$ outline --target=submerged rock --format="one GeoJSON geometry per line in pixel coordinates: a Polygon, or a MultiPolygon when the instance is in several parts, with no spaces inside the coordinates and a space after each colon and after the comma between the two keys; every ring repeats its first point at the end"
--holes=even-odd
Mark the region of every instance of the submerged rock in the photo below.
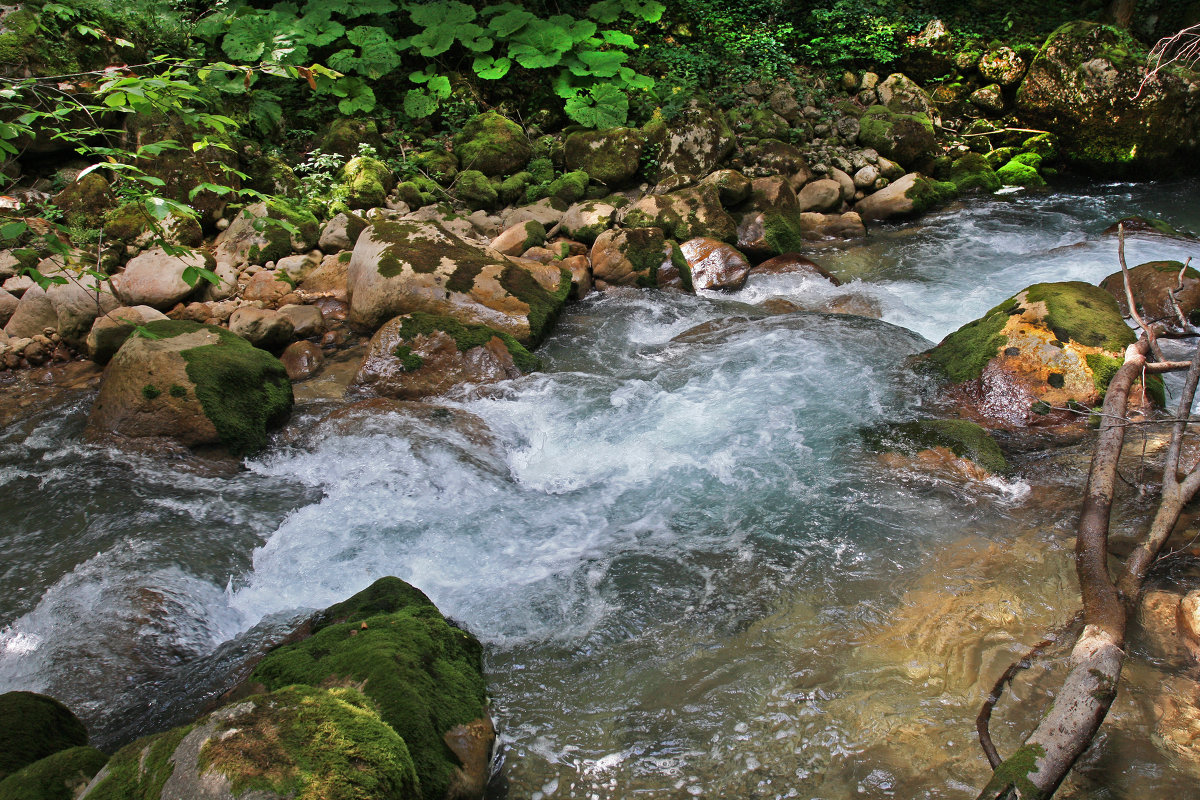
{"type": "MultiPolygon", "coordinates": [[[[1101,288],[1081,282],[1035,284],[990,310],[987,314],[952,333],[926,355],[929,361],[951,381],[951,395],[973,416],[989,427],[1017,427],[1057,424],[1079,418],[1065,408],[1084,411],[1100,403],[1110,379],[1123,360],[1125,347],[1137,340],[1132,330],[1125,324],[1114,298],[1101,288]]],[[[1156,378],[1151,387],[1161,392],[1161,383],[1156,378]]]]}
{"type": "Polygon", "coordinates": [[[918,457],[929,451],[947,451],[952,458],[965,459],[985,474],[1001,474],[1008,471],[1008,464],[997,444],[981,426],[972,421],[956,420],[923,420],[889,425],[864,431],[863,438],[868,447],[879,452],[891,452],[918,457]]]}
{"type": "Polygon", "coordinates": [[[571,277],[557,264],[542,265],[526,259],[519,263],[498,253],[472,246],[436,222],[378,220],[360,235],[347,268],[347,286],[350,298],[350,318],[353,323],[372,332],[398,314],[417,312],[451,316],[465,325],[485,325],[510,335],[526,345],[540,342],[556,319],[570,291],[571,277]]]}
{"type": "Polygon", "coordinates": [[[516,377],[539,368],[539,361],[511,336],[480,325],[464,325],[449,317],[418,313],[398,316],[384,325],[373,336],[354,382],[383,396],[402,399],[414,399],[441,394],[462,383],[486,384],[516,377]]]}
{"type": "Polygon", "coordinates": [[[145,328],[154,338],[132,337],[123,344],[106,369],[87,424],[87,433],[93,437],[115,434],[128,438],[161,437],[191,447],[210,445],[223,447],[236,456],[248,455],[265,447],[268,430],[283,424],[289,417],[294,397],[284,366],[274,357],[227,330],[194,322],[166,320],[148,323],[145,328]]]}

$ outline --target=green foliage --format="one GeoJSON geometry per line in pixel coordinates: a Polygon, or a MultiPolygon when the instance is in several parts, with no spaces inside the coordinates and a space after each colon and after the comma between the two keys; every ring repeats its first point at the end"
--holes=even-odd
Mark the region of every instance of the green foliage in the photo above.
{"type": "Polygon", "coordinates": [[[806,36],[799,49],[809,61],[833,68],[855,65],[885,65],[897,60],[902,52],[901,44],[904,35],[915,32],[920,26],[916,19],[897,13],[897,8],[885,0],[837,0],[830,7],[813,9],[810,13],[802,29],[806,36]]]}

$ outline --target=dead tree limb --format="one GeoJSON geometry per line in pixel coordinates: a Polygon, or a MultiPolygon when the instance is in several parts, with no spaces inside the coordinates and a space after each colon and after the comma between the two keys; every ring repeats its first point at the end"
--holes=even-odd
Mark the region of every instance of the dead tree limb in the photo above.
{"type": "Polygon", "coordinates": [[[1179,456],[1200,372],[1200,348],[1189,364],[1189,377],[1172,435],[1164,487],[1171,481],[1171,495],[1161,504],[1143,548],[1147,551],[1122,574],[1122,593],[1109,573],[1107,544],[1118,461],[1124,443],[1126,406],[1132,383],[1146,372],[1162,372],[1162,365],[1146,364],[1151,349],[1149,333],[1127,348],[1124,362],[1109,384],[1077,531],[1076,564],[1082,597],[1084,626],[1069,656],[1070,669],[1052,707],[1017,751],[994,767],[992,778],[979,795],[979,800],[1002,798],[1048,798],[1054,793],[1079,756],[1086,750],[1107,713],[1115,694],[1123,663],[1127,613],[1121,594],[1137,596],[1146,572],[1177,519],[1182,506],[1200,486],[1200,473],[1194,471],[1180,482],[1177,477],[1179,456]]]}

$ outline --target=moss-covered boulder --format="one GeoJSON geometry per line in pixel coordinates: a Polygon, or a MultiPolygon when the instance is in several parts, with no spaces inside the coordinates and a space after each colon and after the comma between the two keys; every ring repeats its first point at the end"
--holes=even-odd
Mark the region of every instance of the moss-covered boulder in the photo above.
{"type": "Polygon", "coordinates": [[[698,237],[708,237],[731,243],[737,241],[737,227],[735,221],[722,207],[717,189],[710,185],[699,185],[660,195],[648,195],[622,210],[620,217],[623,225],[636,228],[655,227],[661,229],[667,237],[682,241],[698,237]]]}
{"type": "Polygon", "coordinates": [[[966,420],[922,420],[884,425],[862,431],[864,444],[876,452],[891,452],[913,457],[929,451],[941,451],[952,458],[966,459],[988,474],[1002,474],[1008,472],[1008,464],[1000,448],[986,430],[976,423],[966,420]]]}
{"type": "Polygon", "coordinates": [[[374,332],[385,322],[401,314],[416,312],[450,316],[464,324],[485,325],[513,336],[524,345],[539,343],[555,321],[570,289],[570,277],[558,266],[516,261],[465,242],[435,222],[377,220],[358,237],[347,270],[347,287],[350,297],[350,319],[356,326],[374,332]]]}
{"type": "Polygon", "coordinates": [[[555,198],[567,204],[575,203],[581,200],[586,196],[590,177],[586,172],[578,171],[572,171],[555,178],[545,189],[545,196],[555,198]]]}
{"type": "Polygon", "coordinates": [[[448,186],[452,184],[459,171],[458,160],[454,153],[443,149],[430,149],[417,154],[412,159],[412,163],[424,174],[442,186],[448,186]]]}
{"type": "Polygon", "coordinates": [[[539,360],[511,336],[482,325],[464,325],[452,318],[417,312],[400,316],[384,324],[373,336],[355,379],[356,384],[382,396],[400,399],[417,399],[442,394],[461,384],[488,384],[517,377],[539,368],[539,360]]]}
{"type": "Polygon", "coordinates": [[[730,208],[744,202],[750,195],[753,185],[752,181],[740,172],[730,169],[724,169],[713,172],[701,181],[701,185],[710,185],[717,189],[719,200],[724,207],[730,208]]]}
{"type": "Polygon", "coordinates": [[[340,117],[330,122],[321,139],[318,146],[323,152],[337,154],[351,159],[359,154],[361,144],[365,144],[379,151],[384,145],[375,120],[340,117]]]}
{"type": "Polygon", "coordinates": [[[949,182],[954,184],[959,194],[965,194],[973,192],[993,193],[1002,187],[1001,181],[983,156],[976,153],[969,153],[957,159],[952,163],[948,177],[949,182]]]}
{"type": "Polygon", "coordinates": [[[0,727],[0,778],[5,778],[33,763],[61,751],[87,744],[88,738],[85,726],[65,705],[50,697],[29,691],[11,691],[0,695],[0,718],[5,722],[0,727]]]}
{"type": "Polygon", "coordinates": [[[491,210],[497,208],[499,201],[499,196],[496,185],[481,171],[473,169],[466,169],[459,173],[452,189],[457,200],[471,210],[491,210]]]}
{"type": "Polygon", "coordinates": [[[613,286],[635,286],[643,288],[677,288],[693,292],[691,271],[676,243],[666,238],[660,228],[647,227],[609,230],[597,237],[590,253],[593,277],[597,287],[602,289],[613,286]]]}
{"type": "Polygon", "coordinates": [[[896,112],[883,105],[870,106],[860,119],[859,144],[872,148],[882,155],[906,167],[910,167],[922,160],[930,157],[938,151],[938,144],[932,122],[928,115],[920,112],[912,113],[896,112]]]}
{"type": "Polygon", "coordinates": [[[944,205],[953,200],[958,191],[955,183],[938,181],[917,173],[910,173],[859,201],[854,207],[863,220],[880,220],[915,217],[944,205]]]}
{"type": "Polygon", "coordinates": [[[269,694],[255,695],[222,708],[189,725],[136,741],[119,750],[91,783],[83,797],[93,800],[188,798],[192,800],[225,800],[236,797],[253,797],[257,800],[348,800],[359,798],[387,798],[391,800],[419,800],[424,797],[408,746],[394,728],[383,721],[375,703],[341,675],[322,688],[291,684],[269,694]]]}
{"type": "Polygon", "coordinates": [[[669,121],[658,113],[644,127],[648,150],[657,164],[647,177],[656,181],[672,175],[681,174],[703,177],[724,161],[735,148],[735,136],[723,112],[718,108],[699,100],[694,100],[669,121]]]}
{"type": "Polygon", "coordinates": [[[255,453],[266,445],[268,431],[286,422],[294,399],[284,366],[272,355],[223,328],[186,321],[167,320],[147,323],[144,327],[153,338],[142,336],[128,338],[106,368],[88,420],[87,431],[92,438],[113,435],[134,439],[152,437],[168,439],[189,447],[215,446],[239,456],[255,453]]]}
{"type": "Polygon", "coordinates": [[[607,202],[595,200],[578,203],[569,207],[561,217],[562,233],[573,239],[588,244],[593,243],[600,234],[611,227],[618,213],[617,208],[607,202]]]}
{"type": "Polygon", "coordinates": [[[987,314],[952,333],[926,355],[929,362],[949,380],[951,395],[971,416],[988,427],[1010,428],[1066,422],[1076,418],[1067,408],[1085,410],[1099,403],[1115,369],[1123,361],[1125,348],[1137,338],[1124,321],[1114,298],[1102,288],[1083,282],[1034,284],[990,310],[987,314]]]}
{"type": "Polygon", "coordinates": [[[144,206],[137,202],[127,202],[109,211],[102,222],[102,229],[107,240],[144,249],[160,237],[169,244],[174,244],[198,248],[203,242],[203,231],[195,218],[170,213],[163,221],[155,221],[144,206]]]}
{"type": "Polygon", "coordinates": [[[352,209],[365,209],[381,207],[386,203],[388,193],[395,185],[395,177],[389,166],[378,159],[368,156],[357,156],[346,163],[342,169],[340,176],[345,192],[345,204],[352,209]]]}
{"type": "MultiPolygon", "coordinates": [[[[1177,261],[1155,261],[1141,264],[1130,269],[1130,287],[1140,316],[1149,324],[1161,323],[1171,327],[1182,328],[1184,319],[1191,325],[1200,324],[1200,272],[1177,261]]],[[[1116,299],[1122,315],[1130,316],[1124,285],[1123,274],[1118,271],[1105,278],[1099,285],[1116,299]]]]}
{"type": "Polygon", "coordinates": [[[987,80],[1003,86],[1011,86],[1017,83],[1024,73],[1026,65],[1024,61],[1016,51],[1009,47],[1003,46],[984,53],[977,64],[977,68],[982,76],[987,80]]]}
{"type": "Polygon", "coordinates": [[[1047,187],[1046,181],[1040,174],[1036,166],[1027,160],[1023,160],[1018,157],[1012,159],[996,170],[995,174],[998,180],[1005,186],[1014,186],[1032,189],[1042,189],[1047,187]]]}
{"type": "Polygon", "coordinates": [[[217,263],[227,263],[235,265],[264,264],[298,252],[308,252],[314,248],[320,236],[320,223],[311,212],[285,200],[273,199],[268,201],[253,204],[243,209],[217,238],[214,247],[214,257],[217,263]]]}
{"type": "Polygon", "coordinates": [[[990,84],[973,91],[968,98],[969,102],[978,109],[989,115],[994,117],[1002,115],[1006,107],[1006,102],[1001,87],[997,84],[990,84]]]}
{"type": "Polygon", "coordinates": [[[1196,240],[1196,236],[1185,230],[1178,229],[1164,220],[1156,218],[1150,218],[1134,215],[1122,219],[1106,228],[1103,232],[1106,235],[1118,235],[1123,226],[1125,234],[1146,234],[1190,240],[1196,240]]]}
{"type": "Polygon", "coordinates": [[[197,211],[201,225],[211,228],[224,214],[230,198],[228,194],[206,190],[193,193],[197,187],[206,183],[221,183],[239,189],[242,181],[234,171],[239,166],[237,152],[232,140],[226,136],[210,132],[202,135],[178,117],[148,114],[127,114],[125,118],[125,145],[129,150],[173,140],[179,147],[165,150],[139,163],[146,175],[164,182],[157,190],[167,197],[187,204],[197,211]],[[206,137],[226,146],[193,147],[206,137]]]}
{"type": "Polygon", "coordinates": [[[307,638],[269,652],[255,668],[249,681],[269,690],[295,685],[310,686],[348,685],[357,686],[377,710],[379,718],[402,738],[415,766],[420,795],[424,800],[481,797],[486,779],[492,729],[488,717],[481,645],[471,634],[448,623],[422,592],[397,578],[382,578],[355,596],[320,613],[307,625],[307,638]]]}
{"type": "Polygon", "coordinates": [[[546,241],[546,229],[544,225],[535,219],[529,219],[509,227],[491,241],[490,247],[501,254],[511,256],[519,256],[530,248],[540,246],[546,241]]]}
{"type": "Polygon", "coordinates": [[[1142,47],[1127,32],[1099,24],[1079,21],[1065,24],[1052,33],[1032,63],[1016,95],[1017,109],[1025,126],[1049,131],[1059,136],[1062,158],[1076,166],[1104,175],[1124,175],[1134,169],[1176,173],[1184,164],[1200,165],[1200,117],[1193,104],[1197,74],[1173,67],[1164,68],[1139,92],[1145,71],[1142,47]]]}
{"type": "Polygon", "coordinates": [[[881,104],[892,112],[900,115],[920,114],[930,117],[936,116],[936,107],[931,98],[916,82],[902,73],[892,73],[875,88],[881,104]]]}
{"type": "Polygon", "coordinates": [[[565,163],[568,170],[585,172],[593,181],[613,189],[622,188],[632,182],[639,171],[645,136],[641,130],[619,127],[601,131],[585,131],[573,133],[567,137],[564,149],[565,163]]]}
{"type": "Polygon", "coordinates": [[[740,106],[732,109],[727,113],[729,124],[733,130],[744,137],[751,137],[755,139],[778,139],[786,135],[790,127],[787,121],[771,109],[758,106],[740,106]]]}
{"type": "Polygon", "coordinates": [[[116,199],[107,180],[98,171],[93,171],[70,183],[52,198],[51,202],[63,212],[63,223],[69,226],[84,229],[98,228],[103,226],[106,215],[116,206],[116,199]]]}
{"type": "Polygon", "coordinates": [[[533,151],[524,132],[517,124],[495,112],[489,111],[471,118],[454,137],[454,151],[461,169],[479,171],[490,177],[508,175],[519,171],[528,163],[533,151]]]}
{"type": "Polygon", "coordinates": [[[109,759],[107,755],[93,747],[81,746],[60,751],[37,761],[17,771],[0,781],[0,797],[4,800],[74,800],[109,759]]]}

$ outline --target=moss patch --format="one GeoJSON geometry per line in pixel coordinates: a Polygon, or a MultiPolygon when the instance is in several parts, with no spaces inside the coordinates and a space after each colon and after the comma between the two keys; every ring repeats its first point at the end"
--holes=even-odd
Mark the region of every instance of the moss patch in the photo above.
{"type": "Polygon", "coordinates": [[[142,387],[141,395],[147,400],[154,400],[162,394],[161,390],[151,384],[147,384],[142,387]]]}
{"type": "Polygon", "coordinates": [[[88,737],[85,726],[66,706],[51,697],[28,691],[12,691],[0,695],[0,720],[4,721],[0,728],[0,779],[56,752],[87,744],[88,737]]]}
{"type": "Polygon", "coordinates": [[[671,244],[671,261],[673,265],[677,270],[680,276],[682,287],[685,291],[695,293],[694,281],[691,268],[678,244],[673,242],[671,244]]]}
{"type": "Polygon", "coordinates": [[[1001,181],[983,156],[976,153],[970,153],[953,162],[948,177],[949,181],[953,183],[959,193],[979,192],[992,193],[1001,188],[1001,181]]]}
{"type": "Polygon", "coordinates": [[[407,745],[417,772],[422,797],[426,800],[443,799],[458,761],[443,741],[445,731],[478,718],[485,712],[485,684],[481,672],[482,648],[473,636],[450,625],[422,593],[397,578],[384,578],[368,589],[316,618],[312,637],[268,652],[250,677],[270,689],[294,685],[318,686],[332,680],[357,683],[379,709],[380,718],[394,729],[407,745]]]}
{"type": "Polygon", "coordinates": [[[1000,796],[1007,787],[1016,787],[1020,793],[1020,797],[1032,800],[1041,800],[1048,795],[1037,789],[1029,779],[1029,774],[1036,771],[1036,760],[1046,755],[1044,748],[1036,744],[1025,744],[997,767],[990,781],[980,794],[984,796],[1000,796]]]}
{"type": "Polygon", "coordinates": [[[198,773],[215,770],[229,778],[234,797],[260,790],[296,800],[358,800],[362,798],[421,798],[417,774],[407,746],[394,729],[382,721],[367,698],[352,688],[319,689],[306,686],[290,686],[267,696],[250,697],[254,710],[218,726],[217,735],[207,741],[199,754],[198,773]]]}
{"type": "Polygon", "coordinates": [[[4,800],[75,800],[76,789],[88,783],[109,759],[107,755],[92,747],[80,746],[61,751],[33,763],[10,775],[0,782],[0,797],[4,800]]]}
{"type": "Polygon", "coordinates": [[[423,359],[412,351],[411,347],[401,344],[393,348],[392,355],[400,361],[402,371],[407,372],[412,372],[421,368],[424,364],[423,359]]]}
{"type": "Polygon", "coordinates": [[[489,111],[474,117],[468,121],[454,138],[454,151],[462,169],[477,170],[488,176],[506,175],[519,171],[529,161],[532,150],[522,130],[517,124],[494,112],[489,111]]]}
{"type": "Polygon", "coordinates": [[[990,310],[983,318],[968,323],[947,337],[929,353],[930,361],[942,370],[953,383],[960,383],[979,378],[987,364],[1008,341],[1002,332],[1011,314],[1020,310],[1015,299],[1010,299],[990,310]]]}
{"type": "Polygon", "coordinates": [[[530,341],[535,347],[548,334],[562,309],[570,292],[571,278],[569,271],[560,267],[560,281],[556,291],[550,292],[541,286],[528,270],[514,264],[510,264],[502,270],[498,281],[504,289],[529,307],[528,320],[530,331],[530,341]]]}
{"type": "Polygon", "coordinates": [[[1008,464],[997,444],[983,428],[977,424],[966,420],[921,420],[895,424],[862,432],[864,441],[871,449],[882,452],[893,451],[913,455],[923,450],[945,447],[950,450],[958,457],[968,459],[989,472],[1000,475],[1008,471],[1008,464]]]}
{"type": "Polygon", "coordinates": [[[473,169],[469,169],[460,172],[454,186],[454,191],[458,200],[472,210],[489,210],[498,206],[499,196],[497,189],[483,172],[473,169]]]}
{"type": "Polygon", "coordinates": [[[158,800],[161,796],[163,786],[173,773],[175,765],[171,758],[179,744],[194,726],[189,725],[159,734],[137,740],[117,751],[106,765],[107,774],[88,794],[89,800],[158,800]]]}
{"type": "MultiPolygon", "coordinates": [[[[460,352],[484,346],[493,338],[499,338],[508,350],[516,366],[523,372],[528,373],[541,369],[541,362],[512,336],[483,325],[466,325],[448,316],[414,312],[403,316],[399,332],[401,336],[410,340],[422,335],[428,336],[436,332],[443,332],[451,336],[460,352]]],[[[413,353],[410,358],[415,359],[417,366],[411,368],[405,365],[405,371],[410,371],[422,365],[421,359],[413,353]]],[[[403,348],[410,349],[401,344],[397,349],[403,348]]],[[[404,358],[398,353],[394,353],[399,358],[404,358]]]]}
{"type": "Polygon", "coordinates": [[[1028,302],[1043,302],[1048,307],[1044,322],[1062,342],[1073,340],[1087,346],[1120,352],[1137,340],[1134,332],[1124,323],[1115,299],[1106,291],[1089,283],[1073,281],[1065,282],[1036,284],[1025,290],[1028,302]]]}

